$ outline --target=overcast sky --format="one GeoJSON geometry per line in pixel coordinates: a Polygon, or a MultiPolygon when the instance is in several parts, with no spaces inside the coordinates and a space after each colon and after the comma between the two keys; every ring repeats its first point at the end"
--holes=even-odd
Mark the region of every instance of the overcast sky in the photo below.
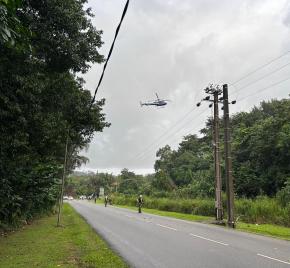
{"type": "MultiPolygon", "coordinates": [[[[167,144],[176,149],[183,136],[192,133],[197,133],[204,125],[206,118],[211,115],[211,111],[205,103],[199,108],[195,108],[196,103],[204,96],[203,89],[210,83],[218,84],[233,83],[251,71],[290,50],[290,3],[286,0],[131,0],[127,15],[124,21],[97,98],[107,98],[104,110],[107,119],[112,125],[101,133],[97,133],[88,150],[82,153],[91,159],[89,163],[80,169],[97,170],[118,173],[123,167],[141,173],[152,172],[157,149],[167,144]],[[163,110],[152,107],[140,107],[139,102],[154,99],[156,91],[160,98],[172,100],[163,110]]],[[[237,104],[230,107],[231,113],[248,110],[261,101],[273,98],[286,98],[289,93],[290,80],[261,91],[271,85],[290,77],[290,52],[263,69],[234,85],[229,87],[229,92],[238,91],[230,97],[237,100],[237,104]],[[274,73],[262,79],[259,79],[272,72],[274,73]]],[[[96,28],[104,31],[102,38],[105,43],[100,51],[106,57],[110,46],[126,0],[89,0],[88,4],[95,15],[92,22],[96,28]]],[[[97,84],[102,66],[95,66],[85,75],[86,87],[93,91],[97,84]]]]}

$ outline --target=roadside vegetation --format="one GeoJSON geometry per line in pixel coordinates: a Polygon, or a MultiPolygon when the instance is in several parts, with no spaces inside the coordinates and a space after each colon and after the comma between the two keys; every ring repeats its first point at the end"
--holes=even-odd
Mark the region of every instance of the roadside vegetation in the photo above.
{"type": "MultiPolygon", "coordinates": [[[[247,223],[262,224],[266,223],[290,227],[290,209],[288,205],[285,209],[278,204],[277,200],[266,197],[260,197],[254,200],[246,199],[235,199],[235,212],[237,220],[247,223]]],[[[157,198],[152,198],[145,196],[144,201],[145,199],[144,208],[155,209],[162,211],[176,212],[194,215],[207,216],[215,217],[214,203],[212,199],[179,199],[157,198]]],[[[113,199],[113,204],[119,205],[136,206],[136,197],[115,195],[113,199]]],[[[225,210],[225,218],[226,216],[226,208],[225,210]]],[[[227,206],[224,203],[224,208],[227,206]]]]}
{"type": "Polygon", "coordinates": [[[79,155],[80,151],[88,145],[93,137],[94,132],[101,131],[108,125],[102,112],[104,100],[99,100],[93,104],[90,91],[85,88],[83,79],[79,78],[77,73],[86,73],[92,63],[103,63],[103,56],[97,53],[102,44],[101,36],[102,32],[94,28],[91,22],[92,15],[90,9],[86,7],[86,0],[45,0],[41,1],[37,0],[0,0],[0,89],[0,116],[1,120],[0,141],[0,229],[7,229],[19,226],[24,222],[51,210],[59,195],[61,173],[63,169],[65,146],[68,137],[68,158],[67,167],[68,173],[75,167],[85,162],[87,159],[79,155]]]}
{"type": "Polygon", "coordinates": [[[113,267],[124,268],[129,266],[117,255],[112,251],[109,247],[73,209],[70,205],[64,203],[63,216],[63,227],[56,227],[56,218],[53,214],[34,221],[31,225],[27,225],[21,230],[0,237],[0,268],[12,268],[16,267],[20,268],[35,267],[88,267],[86,268],[100,267],[109,268],[113,267]]]}

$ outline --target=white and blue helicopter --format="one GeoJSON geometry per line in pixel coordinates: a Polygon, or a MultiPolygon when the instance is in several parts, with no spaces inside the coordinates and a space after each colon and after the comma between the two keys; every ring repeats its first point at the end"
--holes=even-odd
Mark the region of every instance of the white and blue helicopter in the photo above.
{"type": "Polygon", "coordinates": [[[141,107],[144,106],[154,106],[162,108],[167,105],[168,101],[169,101],[171,100],[159,99],[159,98],[157,93],[155,93],[157,98],[156,100],[145,102],[144,103],[140,102],[141,107]]]}

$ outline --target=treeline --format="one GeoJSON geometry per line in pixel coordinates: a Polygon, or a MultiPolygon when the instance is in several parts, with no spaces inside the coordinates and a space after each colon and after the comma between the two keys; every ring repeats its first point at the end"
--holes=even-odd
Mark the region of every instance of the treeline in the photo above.
{"type": "Polygon", "coordinates": [[[79,151],[87,146],[91,140],[95,131],[100,131],[108,125],[102,112],[103,100],[98,101],[90,107],[92,99],[90,92],[84,88],[84,81],[76,75],[87,72],[91,63],[101,63],[104,57],[97,52],[102,44],[101,37],[102,32],[95,29],[90,20],[92,16],[90,9],[84,9],[87,0],[0,0],[0,142],[0,228],[17,223],[49,210],[55,205],[60,185],[61,171],[63,167],[66,141],[68,137],[68,171],[87,160],[78,155],[79,151]]]}
{"type": "MultiPolygon", "coordinates": [[[[265,195],[273,197],[284,187],[290,184],[290,99],[284,99],[282,100],[273,100],[269,102],[262,102],[259,107],[255,107],[249,112],[243,112],[233,115],[231,119],[232,137],[232,145],[233,173],[235,185],[235,192],[237,196],[254,198],[259,195],[265,195]]],[[[167,146],[160,149],[157,153],[158,160],[155,163],[156,176],[162,178],[162,184],[157,187],[161,190],[165,187],[174,189],[183,187],[185,195],[192,196],[197,196],[201,195],[210,196],[214,195],[213,165],[212,140],[212,123],[209,119],[205,128],[201,130],[202,136],[190,135],[184,138],[176,151],[167,146]]],[[[221,133],[223,133],[223,123],[221,120],[221,133]]],[[[221,145],[223,145],[223,137],[221,134],[221,145]]],[[[221,154],[223,157],[223,146],[221,146],[221,154]]],[[[224,175],[224,167],[222,163],[222,171],[224,175]]]]}
{"type": "MultiPolygon", "coordinates": [[[[290,205],[290,99],[262,102],[259,107],[255,107],[249,112],[237,113],[231,117],[233,170],[236,196],[242,198],[255,198],[259,196],[278,197],[279,204],[285,206],[290,205]]],[[[142,193],[154,197],[163,197],[187,199],[192,198],[214,198],[214,166],[212,136],[212,122],[209,118],[205,127],[201,131],[201,136],[191,135],[184,137],[177,150],[173,150],[167,145],[156,152],[157,159],[155,163],[155,174],[144,176],[137,175],[127,169],[123,170],[119,176],[111,176],[107,184],[104,173],[92,178],[99,181],[99,185],[105,185],[108,193],[116,192],[128,195],[142,193]]],[[[223,145],[223,123],[221,119],[221,145],[223,145]]],[[[94,188],[89,187],[90,191],[94,193],[94,188]]],[[[221,146],[221,155],[223,155],[223,146],[221,146]]],[[[224,175],[224,167],[222,163],[222,171],[224,175]]],[[[225,190],[225,184],[222,189],[225,190]]]]}
{"type": "Polygon", "coordinates": [[[68,177],[65,182],[65,189],[64,194],[76,197],[83,195],[88,196],[98,196],[100,191],[100,187],[104,188],[105,194],[120,193],[128,195],[135,195],[139,193],[149,193],[151,188],[151,182],[155,175],[145,175],[147,176],[138,175],[131,171],[126,168],[122,170],[120,175],[116,176],[112,174],[104,173],[96,173],[90,172],[86,173],[74,172],[70,175],[68,177]]]}

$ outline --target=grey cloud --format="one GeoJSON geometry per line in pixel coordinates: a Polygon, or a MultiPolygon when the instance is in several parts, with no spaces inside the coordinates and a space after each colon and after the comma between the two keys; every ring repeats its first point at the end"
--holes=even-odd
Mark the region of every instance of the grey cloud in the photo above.
{"type": "Polygon", "coordinates": [[[283,22],[286,26],[290,28],[290,4],[287,5],[289,6],[285,8],[286,12],[284,13],[286,13],[284,17],[283,22]]]}
{"type": "MultiPolygon", "coordinates": [[[[220,83],[233,81],[249,71],[282,53],[284,48],[290,45],[290,37],[281,23],[282,19],[281,13],[287,1],[281,0],[274,1],[250,0],[224,1],[208,0],[149,0],[136,0],[131,3],[101,87],[97,98],[105,97],[107,100],[105,110],[108,120],[113,125],[102,133],[96,133],[94,141],[86,154],[90,159],[89,168],[117,169],[124,167],[135,169],[149,169],[153,167],[156,149],[168,142],[175,147],[184,135],[199,130],[210,113],[210,110],[197,117],[197,112],[192,113],[185,121],[184,127],[175,135],[169,133],[167,140],[163,139],[142,159],[134,159],[136,155],[144,150],[163,133],[171,130],[171,126],[190,110],[203,94],[202,90],[209,82],[220,83]],[[155,98],[155,92],[159,93],[160,97],[173,100],[165,109],[159,109],[146,107],[140,108],[139,101],[155,98]]],[[[102,49],[103,54],[107,52],[125,1],[103,0],[92,0],[87,4],[92,7],[96,16],[93,21],[98,29],[103,29],[105,45],[102,49]]],[[[85,77],[88,88],[94,89],[101,70],[101,66],[95,66],[85,77]]],[[[257,98],[236,105],[232,110],[248,109],[264,97],[259,95],[257,98]]],[[[278,97],[283,96],[285,89],[280,89],[278,97]]],[[[266,98],[276,95],[269,93],[266,98]]],[[[252,86],[247,92],[256,89],[252,86]]]]}

